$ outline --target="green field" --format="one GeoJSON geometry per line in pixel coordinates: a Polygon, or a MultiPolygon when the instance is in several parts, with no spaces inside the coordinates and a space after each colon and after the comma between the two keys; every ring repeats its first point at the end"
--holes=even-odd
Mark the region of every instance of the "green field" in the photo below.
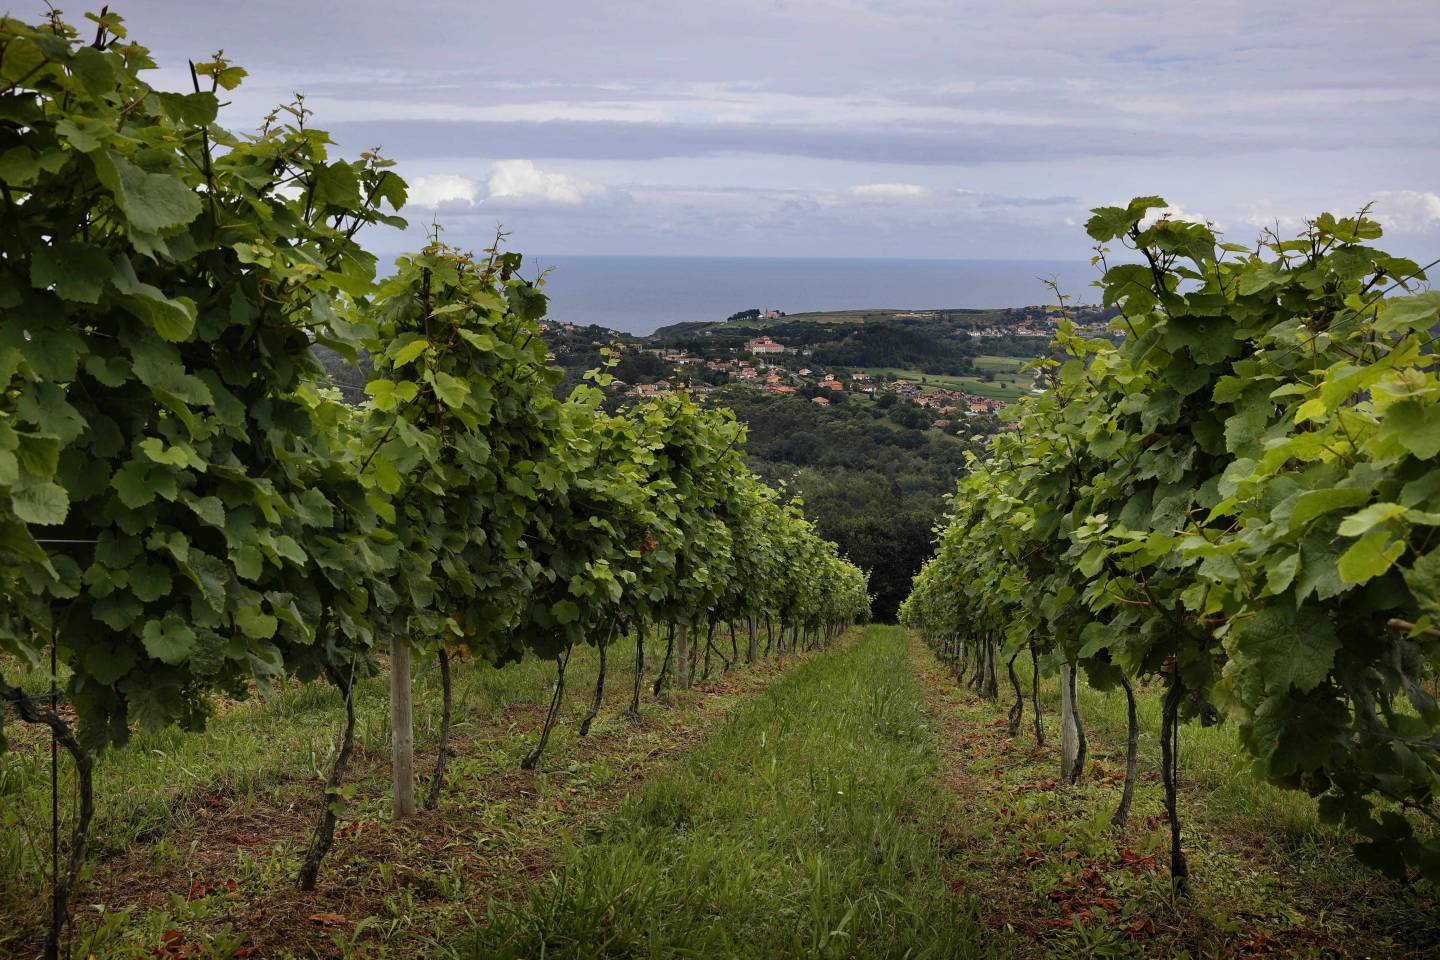
{"type": "Polygon", "coordinates": [[[918,371],[895,368],[861,368],[864,372],[874,375],[887,375],[929,386],[963,391],[985,397],[1004,400],[1013,400],[1028,393],[1033,382],[1032,374],[1017,372],[1030,359],[993,356],[976,357],[976,368],[993,372],[993,380],[987,381],[977,376],[964,376],[933,374],[923,374],[918,371]]]}
{"type": "Polygon", "coordinates": [[[1024,358],[1004,356],[981,355],[975,358],[975,366],[983,371],[1011,373],[1017,373],[1034,358],[1024,358]]]}

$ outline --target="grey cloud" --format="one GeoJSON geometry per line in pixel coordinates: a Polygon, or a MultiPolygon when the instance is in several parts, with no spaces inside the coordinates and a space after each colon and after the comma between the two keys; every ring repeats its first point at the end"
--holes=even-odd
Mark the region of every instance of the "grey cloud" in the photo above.
{"type": "Polygon", "coordinates": [[[321,123],[350,151],[378,144],[386,154],[399,159],[464,156],[520,156],[596,160],[645,160],[750,153],[868,162],[920,164],[966,164],[1062,158],[1142,156],[1157,157],[1197,157],[1221,151],[1233,154],[1315,145],[1279,132],[1273,137],[1224,132],[1158,135],[1146,129],[1073,125],[1034,127],[978,124],[942,129],[890,128],[847,129],[816,125],[651,123],[588,121],[513,122],[442,120],[391,120],[321,123]]]}
{"type": "Polygon", "coordinates": [[[983,208],[1034,207],[1068,206],[1078,206],[1081,202],[1078,197],[1071,196],[1024,197],[1020,196],[993,196],[984,198],[979,201],[979,206],[983,208]]]}
{"type": "MultiPolygon", "coordinates": [[[[1259,215],[1304,216],[1378,195],[1430,197],[1439,191],[1440,62],[1432,55],[1440,36],[1433,0],[1311,0],[1214,0],[1199,17],[1188,7],[1143,0],[1027,0],[960,5],[944,0],[607,0],[541,0],[502,5],[442,0],[205,0],[129,0],[128,25],[182,86],[184,60],[222,47],[252,74],[223,120],[236,130],[252,129],[269,104],[302,89],[346,154],[380,144],[409,171],[480,178],[495,159],[520,158],[596,185],[579,203],[524,196],[445,202],[438,212],[460,232],[486,233],[498,218],[548,251],[602,252],[1068,256],[1089,246],[1073,219],[1088,206],[1151,191],[1239,224],[1259,215]],[[934,190],[935,203],[855,205],[835,200],[853,186],[911,182],[934,190]]],[[[1392,216],[1415,229],[1397,238],[1427,249],[1440,242],[1440,219],[1398,211],[1392,216]]]]}

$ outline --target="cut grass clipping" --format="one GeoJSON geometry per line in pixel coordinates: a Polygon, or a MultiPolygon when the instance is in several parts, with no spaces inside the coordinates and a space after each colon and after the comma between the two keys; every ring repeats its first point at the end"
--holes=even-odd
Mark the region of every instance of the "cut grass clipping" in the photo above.
{"type": "Polygon", "coordinates": [[[943,879],[943,863],[925,812],[937,809],[933,735],[899,628],[870,627],[854,646],[807,662],[733,713],[708,742],[647,788],[571,854],[562,870],[539,883],[524,907],[498,909],[455,951],[459,956],[502,957],[961,957],[974,956],[981,933],[973,904],[958,902],[943,879]]]}

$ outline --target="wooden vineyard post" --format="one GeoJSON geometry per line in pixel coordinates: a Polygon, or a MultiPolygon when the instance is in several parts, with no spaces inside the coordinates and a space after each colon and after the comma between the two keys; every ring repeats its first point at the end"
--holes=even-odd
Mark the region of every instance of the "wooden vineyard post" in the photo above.
{"type": "Polygon", "coordinates": [[[391,642],[390,696],[393,798],[393,814],[395,819],[403,819],[412,816],[415,812],[413,765],[414,742],[413,725],[413,702],[411,680],[410,649],[406,638],[396,635],[391,642]]]}
{"type": "Polygon", "coordinates": [[[1076,767],[1079,760],[1080,743],[1075,698],[1075,666],[1066,663],[1061,670],[1061,779],[1065,782],[1073,782],[1077,777],[1076,767]]]}
{"type": "Polygon", "coordinates": [[[689,637],[687,624],[679,624],[677,628],[676,637],[675,670],[674,676],[678,687],[682,689],[690,689],[689,648],[689,637]]]}

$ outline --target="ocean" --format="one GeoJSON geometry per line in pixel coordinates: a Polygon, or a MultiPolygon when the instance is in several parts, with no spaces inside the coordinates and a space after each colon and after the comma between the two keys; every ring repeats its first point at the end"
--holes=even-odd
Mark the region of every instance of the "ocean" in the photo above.
{"type": "Polygon", "coordinates": [[[737,311],[753,308],[780,310],[789,313],[856,308],[932,309],[937,308],[991,308],[1053,303],[1053,296],[1040,278],[1056,278],[1073,302],[1095,302],[1097,291],[1090,285],[1099,273],[1085,261],[941,260],[720,257],[538,256],[527,259],[526,276],[537,267],[550,269],[546,283],[552,320],[582,324],[592,323],[642,336],[662,326],[686,321],[722,321],[737,311]]]}

